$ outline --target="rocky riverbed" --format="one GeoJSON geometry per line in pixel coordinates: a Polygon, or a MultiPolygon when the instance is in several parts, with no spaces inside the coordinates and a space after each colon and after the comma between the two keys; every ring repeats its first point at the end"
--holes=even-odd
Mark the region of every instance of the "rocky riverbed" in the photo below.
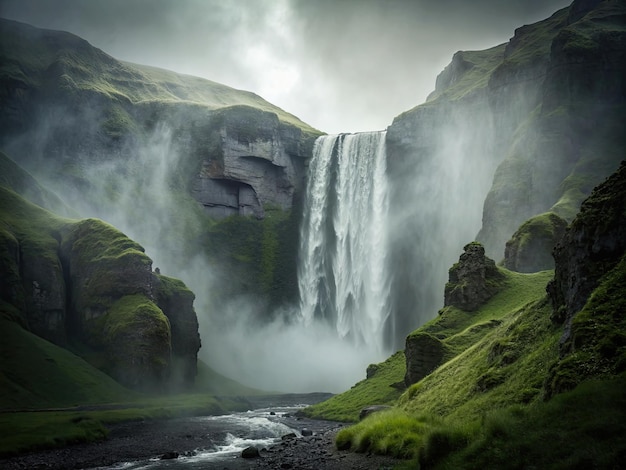
{"type": "Polygon", "coordinates": [[[37,452],[8,459],[0,460],[0,468],[11,470],[37,469],[54,470],[79,469],[221,469],[228,470],[251,469],[353,470],[360,469],[391,469],[397,461],[387,457],[359,454],[336,450],[333,439],[343,425],[328,421],[306,419],[295,416],[293,407],[269,407],[246,413],[238,413],[221,417],[200,417],[126,423],[111,426],[107,440],[95,443],[74,445],[59,449],[37,452]],[[242,450],[248,445],[259,450],[257,457],[243,459],[242,450]]]}

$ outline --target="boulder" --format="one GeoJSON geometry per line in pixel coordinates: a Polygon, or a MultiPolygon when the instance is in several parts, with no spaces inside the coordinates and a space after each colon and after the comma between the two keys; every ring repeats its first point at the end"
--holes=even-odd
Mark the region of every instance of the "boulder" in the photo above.
{"type": "Polygon", "coordinates": [[[241,454],[241,457],[245,459],[257,458],[260,457],[259,449],[253,446],[251,446],[244,449],[243,450],[241,454]]]}
{"type": "Polygon", "coordinates": [[[392,408],[391,406],[383,405],[373,405],[361,409],[360,413],[359,414],[359,420],[362,420],[371,415],[378,412],[387,410],[392,408]]]}

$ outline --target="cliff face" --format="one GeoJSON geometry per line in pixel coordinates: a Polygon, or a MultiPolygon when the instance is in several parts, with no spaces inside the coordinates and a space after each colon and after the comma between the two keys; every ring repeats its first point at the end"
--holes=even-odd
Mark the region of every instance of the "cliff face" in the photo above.
{"type": "Polygon", "coordinates": [[[142,247],[111,226],[95,219],[76,221],[61,219],[26,201],[14,192],[0,186],[0,230],[1,238],[0,275],[2,279],[0,294],[2,317],[17,322],[29,331],[62,347],[75,348],[91,364],[104,371],[124,385],[138,389],[179,387],[187,388],[194,383],[197,355],[200,345],[196,315],[193,306],[193,294],[180,282],[152,272],[152,261],[146,256],[142,247]]]}
{"type": "Polygon", "coordinates": [[[554,250],[554,258],[556,263],[554,280],[548,288],[554,311],[553,318],[560,323],[565,323],[566,328],[562,341],[569,344],[571,337],[571,323],[576,314],[581,311],[587,302],[591,293],[600,285],[602,279],[618,266],[626,250],[626,164],[622,163],[618,171],[595,189],[590,197],[582,203],[581,211],[568,228],[554,250]]]}
{"type": "Polygon", "coordinates": [[[35,174],[51,174],[63,183],[83,188],[94,184],[93,177],[85,169],[104,160],[123,162],[120,177],[132,168],[135,157],[149,135],[160,127],[171,131],[180,161],[171,160],[171,173],[178,173],[187,193],[195,198],[210,216],[219,218],[234,214],[251,215],[262,218],[267,205],[291,209],[294,194],[303,182],[304,159],[310,156],[314,139],[320,133],[289,114],[251,93],[233,89],[224,85],[155,68],[119,62],[76,36],[66,33],[39,29],[2,19],[0,55],[2,59],[0,105],[7,110],[0,119],[0,144],[24,167],[35,174]]]}
{"type": "Polygon", "coordinates": [[[559,343],[560,359],[552,368],[545,384],[548,396],[573,388],[582,381],[592,377],[602,377],[626,371],[626,301],[623,295],[626,283],[626,164],[622,163],[618,171],[595,189],[590,197],[583,202],[580,212],[568,228],[554,251],[555,265],[555,274],[547,289],[553,307],[552,320],[564,328],[559,343]]]}
{"type": "Polygon", "coordinates": [[[293,206],[294,192],[301,189],[304,182],[304,161],[311,152],[314,136],[305,137],[299,128],[282,125],[276,114],[247,107],[234,107],[220,112],[215,118],[209,132],[214,132],[217,138],[216,153],[207,156],[201,161],[201,170],[194,175],[191,190],[195,199],[202,204],[208,214],[214,217],[223,217],[235,214],[251,215],[261,219],[264,215],[264,207],[270,206],[288,210],[293,206]]]}
{"type": "Polygon", "coordinates": [[[539,84],[540,100],[517,131],[516,136],[494,176],[494,182],[485,202],[483,214],[483,226],[478,237],[492,250],[501,250],[503,243],[520,224],[534,215],[550,211],[569,221],[575,216],[583,199],[590,194],[592,188],[617,168],[626,147],[625,135],[615,126],[624,116],[626,58],[625,54],[626,28],[624,23],[625,7],[619,2],[597,2],[574,2],[550,43],[549,55],[543,66],[543,79],[539,84]]]}
{"type": "Polygon", "coordinates": [[[437,308],[441,286],[445,283],[446,267],[455,262],[451,254],[470,240],[476,239],[484,245],[487,255],[497,261],[503,258],[506,243],[524,221],[549,211],[570,222],[582,201],[599,182],[615,170],[626,149],[626,140],[618,125],[625,114],[625,5],[621,2],[575,1],[570,8],[563,9],[544,21],[518,28],[508,43],[483,51],[463,51],[456,54],[451,63],[438,77],[436,89],[425,103],[395,118],[387,133],[389,172],[393,182],[392,203],[395,213],[392,240],[393,261],[396,271],[397,308],[401,317],[412,319],[414,325],[425,322],[437,308]]]}

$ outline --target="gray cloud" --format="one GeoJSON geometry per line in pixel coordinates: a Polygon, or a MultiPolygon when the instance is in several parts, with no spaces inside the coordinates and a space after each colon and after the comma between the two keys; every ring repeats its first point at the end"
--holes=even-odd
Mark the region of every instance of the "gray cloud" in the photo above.
{"type": "Polygon", "coordinates": [[[329,132],[370,130],[385,128],[396,115],[422,102],[434,86],[435,78],[457,50],[480,49],[508,41],[516,27],[542,19],[570,3],[566,0],[482,0],[471,2],[460,0],[232,0],[110,0],[103,2],[72,0],[1,0],[0,15],[42,27],[73,32],[117,58],[166,68],[203,77],[235,87],[253,91],[322,130],[329,132]]]}

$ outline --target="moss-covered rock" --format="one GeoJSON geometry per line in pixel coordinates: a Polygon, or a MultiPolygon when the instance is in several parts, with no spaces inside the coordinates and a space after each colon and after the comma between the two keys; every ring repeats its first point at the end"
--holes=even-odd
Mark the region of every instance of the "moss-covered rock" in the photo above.
{"type": "Polygon", "coordinates": [[[626,305],[623,294],[626,282],[626,163],[622,163],[618,171],[596,188],[588,199],[582,204],[581,211],[569,227],[554,252],[556,266],[554,280],[549,284],[548,289],[553,307],[552,319],[565,326],[560,345],[562,357],[552,370],[546,381],[546,389],[549,396],[575,387],[580,382],[590,377],[614,374],[626,370],[626,305]]]}
{"type": "Polygon", "coordinates": [[[527,221],[514,233],[512,238],[506,243],[504,263],[504,267],[513,271],[530,273],[554,269],[554,260],[552,256],[553,249],[562,236],[567,226],[567,221],[553,213],[545,213],[531,218],[527,221]]]}
{"type": "Polygon", "coordinates": [[[464,252],[460,257],[459,262],[452,266],[449,271],[449,281],[446,285],[444,295],[444,306],[454,306],[466,311],[474,311],[501,289],[504,277],[497,267],[494,261],[486,256],[484,247],[479,242],[471,242],[464,247],[464,252]]]}
{"type": "Polygon", "coordinates": [[[170,371],[171,345],[170,323],[167,318],[154,302],[142,294],[124,296],[112,303],[105,313],[87,326],[91,346],[103,349],[107,359],[102,368],[120,383],[132,388],[148,390],[162,389],[167,383],[170,371]]]}
{"type": "Polygon", "coordinates": [[[3,318],[17,323],[37,335],[63,347],[71,347],[90,362],[125,385],[135,388],[166,388],[176,381],[176,387],[191,388],[195,377],[197,352],[200,346],[197,320],[193,306],[194,295],[180,281],[153,273],[150,260],[141,246],[110,225],[96,219],[76,220],[62,219],[20,197],[15,192],[0,186],[0,310],[3,318]]]}
{"type": "Polygon", "coordinates": [[[407,387],[418,382],[429,374],[445,361],[448,355],[449,356],[447,348],[442,341],[430,334],[423,332],[417,332],[408,336],[406,340],[406,346],[404,352],[406,360],[406,372],[404,382],[407,387]]]}
{"type": "Polygon", "coordinates": [[[587,301],[591,293],[599,284],[602,277],[613,269],[619,262],[626,248],[626,164],[622,163],[618,171],[596,188],[590,197],[583,203],[580,213],[568,228],[565,234],[555,249],[554,254],[556,266],[554,282],[551,283],[549,290],[554,309],[554,317],[559,321],[569,323],[576,313],[580,311],[587,301]]]}
{"type": "Polygon", "coordinates": [[[174,387],[186,389],[193,385],[197,372],[197,355],[202,343],[198,331],[198,321],[193,305],[195,295],[185,285],[182,281],[155,273],[153,283],[156,303],[169,321],[171,333],[171,348],[170,387],[174,387]]]}

